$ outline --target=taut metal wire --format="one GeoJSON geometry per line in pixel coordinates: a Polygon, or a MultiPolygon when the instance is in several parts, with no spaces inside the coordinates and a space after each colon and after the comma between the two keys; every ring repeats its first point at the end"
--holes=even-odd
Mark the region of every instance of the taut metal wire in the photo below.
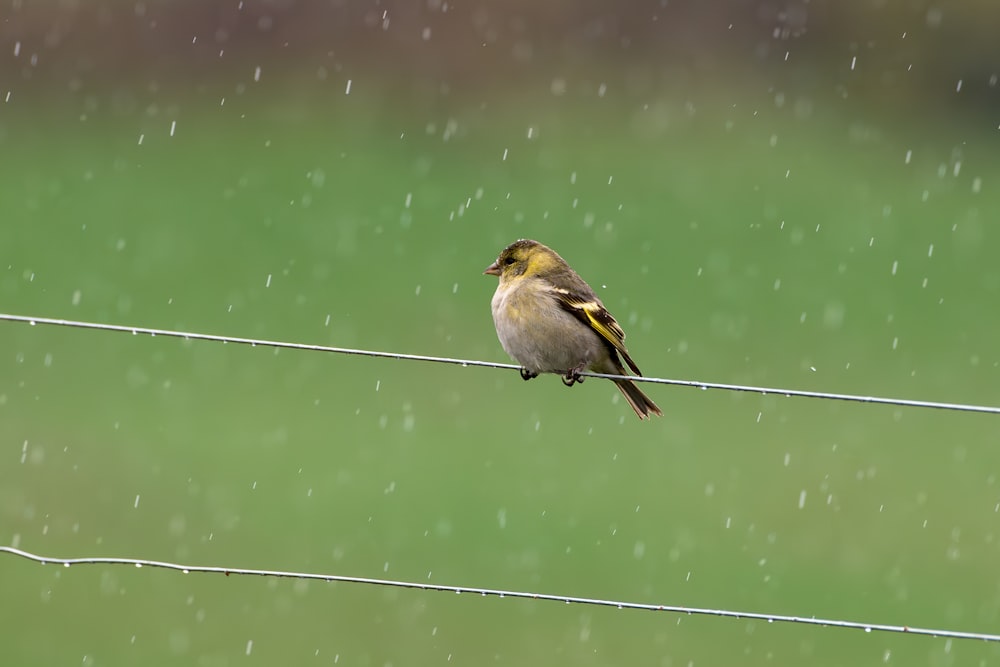
{"type": "Polygon", "coordinates": [[[520,591],[506,590],[340,575],[213,566],[197,566],[133,558],[102,557],[64,558],[42,556],[12,547],[0,546],[0,553],[5,553],[42,564],[51,564],[67,567],[82,565],[104,565],[160,568],[184,573],[205,573],[229,575],[246,575],[346,583],[506,598],[525,599],[631,610],[653,611],[684,615],[698,615],[763,621],[769,623],[789,623],[859,630],[867,633],[876,632],[909,634],[963,640],[976,640],[986,642],[1000,642],[1000,635],[994,634],[908,626],[789,615],[693,607],[671,604],[654,604],[520,591]]]}
{"type": "MultiPolygon", "coordinates": [[[[0,313],[0,321],[20,322],[32,325],[46,325],[177,338],[188,340],[199,340],[283,349],[290,349],[412,361],[419,361],[475,367],[515,370],[520,370],[519,366],[507,363],[381,351],[239,337],[162,329],[0,313]]],[[[1000,414],[1000,407],[924,400],[918,400],[767,387],[653,377],[643,377],[584,372],[580,376],[610,379],[629,379],[634,381],[696,388],[807,398],[979,413],[1000,414]]]]}

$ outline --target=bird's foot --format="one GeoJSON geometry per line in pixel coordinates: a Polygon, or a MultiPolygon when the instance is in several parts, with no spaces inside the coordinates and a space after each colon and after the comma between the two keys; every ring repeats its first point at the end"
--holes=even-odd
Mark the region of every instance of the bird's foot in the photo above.
{"type": "Polygon", "coordinates": [[[537,377],[538,373],[533,372],[529,371],[525,368],[521,368],[519,371],[521,376],[524,381],[527,381],[537,377]]]}
{"type": "Polygon", "coordinates": [[[568,387],[570,387],[577,383],[583,383],[584,379],[586,379],[579,374],[585,369],[582,365],[575,368],[568,370],[562,378],[563,383],[568,387]]]}

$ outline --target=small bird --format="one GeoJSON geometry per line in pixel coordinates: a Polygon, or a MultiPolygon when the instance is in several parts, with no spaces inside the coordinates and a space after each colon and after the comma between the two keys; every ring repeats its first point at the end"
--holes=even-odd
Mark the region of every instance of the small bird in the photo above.
{"type": "MultiPolygon", "coordinates": [[[[491,302],[492,313],[498,337],[505,351],[523,367],[520,372],[523,380],[529,380],[541,373],[555,373],[562,376],[563,383],[570,386],[585,379],[579,373],[586,371],[627,376],[621,358],[636,375],[642,374],[629,355],[624,344],[625,333],[591,288],[556,252],[535,240],[521,239],[506,247],[483,274],[499,276],[499,284],[491,302]]],[[[646,419],[653,413],[662,416],[662,410],[630,380],[613,380],[640,419],[646,419]]]]}

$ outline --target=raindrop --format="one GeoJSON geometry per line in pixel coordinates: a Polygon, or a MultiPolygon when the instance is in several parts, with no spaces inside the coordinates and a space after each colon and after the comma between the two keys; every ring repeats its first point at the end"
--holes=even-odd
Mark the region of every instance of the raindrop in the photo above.
{"type": "Polygon", "coordinates": [[[346,84],[345,95],[349,95],[351,90],[352,80],[348,79],[346,84]]]}

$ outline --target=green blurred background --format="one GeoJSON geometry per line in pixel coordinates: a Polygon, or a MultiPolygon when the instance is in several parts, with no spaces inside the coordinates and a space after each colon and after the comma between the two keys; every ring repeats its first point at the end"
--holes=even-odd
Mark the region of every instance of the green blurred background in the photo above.
{"type": "MultiPolygon", "coordinates": [[[[505,244],[523,236],[555,247],[592,284],[629,333],[629,347],[647,375],[991,405],[1000,405],[999,72],[991,2],[704,3],[200,2],[83,3],[5,1],[0,30],[0,312],[505,362],[488,311],[496,280],[480,274],[505,244]]],[[[308,571],[986,632],[1000,629],[1000,421],[994,416],[648,386],[666,417],[640,424],[607,381],[566,389],[552,376],[524,384],[515,372],[255,348],[0,322],[0,543],[54,556],[132,556],[196,564],[308,571]]],[[[677,665],[983,665],[1000,663],[1000,647],[983,643],[343,585],[182,574],[122,567],[53,568],[0,557],[2,664],[677,665]]]]}

